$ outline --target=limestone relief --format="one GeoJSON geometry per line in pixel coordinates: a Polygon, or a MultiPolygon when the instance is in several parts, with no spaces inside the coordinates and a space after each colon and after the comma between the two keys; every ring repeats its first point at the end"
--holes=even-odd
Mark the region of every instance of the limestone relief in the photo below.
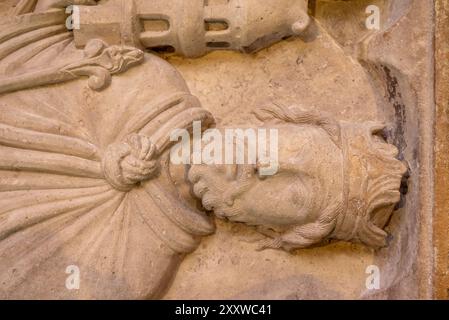
{"type": "Polygon", "coordinates": [[[384,247],[387,243],[387,234],[382,230],[400,198],[399,186],[407,168],[396,158],[398,153],[395,147],[386,143],[380,136],[384,126],[374,123],[340,123],[327,116],[316,112],[304,111],[297,107],[287,108],[276,108],[260,111],[258,116],[268,123],[278,121],[282,127],[279,130],[279,170],[272,176],[261,176],[258,172],[258,164],[225,168],[227,166],[193,165],[189,172],[189,179],[194,185],[194,193],[202,199],[203,206],[209,210],[213,210],[215,215],[234,221],[260,226],[270,238],[261,242],[261,248],[282,248],[288,250],[303,248],[321,243],[329,238],[351,241],[359,241],[371,247],[384,247]]]}
{"type": "MultiPolygon", "coordinates": [[[[262,1],[252,0],[105,0],[7,0],[0,12],[0,297],[4,299],[130,299],[233,298],[291,298],[295,291],[287,283],[318,286],[315,298],[366,298],[394,294],[397,286],[418,286],[419,279],[413,278],[418,241],[411,230],[420,222],[417,210],[427,202],[416,195],[427,181],[421,180],[422,160],[419,156],[423,139],[418,138],[420,97],[426,91],[410,80],[420,71],[403,62],[413,62],[424,69],[424,55],[416,57],[397,51],[383,56],[378,37],[395,38],[410,11],[419,11],[420,5],[411,0],[400,7],[383,0],[374,2],[387,13],[381,30],[332,30],[337,23],[356,23],[358,17],[338,18],[336,12],[358,12],[337,1],[277,0],[262,1]],[[389,272],[380,291],[371,293],[365,285],[365,267],[374,264],[389,272]],[[275,158],[264,157],[260,140],[249,135],[216,143],[234,128],[243,132],[274,133],[267,140],[275,158]],[[341,279],[350,279],[347,291],[338,289],[339,277],[328,271],[332,255],[342,270],[349,266],[361,274],[352,279],[349,270],[341,279]],[[278,286],[271,296],[263,296],[265,271],[278,286]],[[80,275],[74,289],[67,285],[67,271],[75,268],[80,275]],[[250,276],[255,259],[274,262],[272,271],[261,262],[254,277],[250,276]],[[227,285],[216,278],[221,272],[234,279],[227,285]],[[237,290],[235,284],[240,273],[245,280],[237,290]],[[311,271],[312,264],[322,265],[324,269],[311,271]],[[285,278],[274,278],[283,267],[285,278]],[[203,276],[215,286],[197,280],[203,276]],[[184,152],[178,160],[173,159],[178,151],[184,152]],[[238,161],[240,147],[246,150],[238,161]]],[[[399,288],[396,297],[405,296],[399,288]]]]}

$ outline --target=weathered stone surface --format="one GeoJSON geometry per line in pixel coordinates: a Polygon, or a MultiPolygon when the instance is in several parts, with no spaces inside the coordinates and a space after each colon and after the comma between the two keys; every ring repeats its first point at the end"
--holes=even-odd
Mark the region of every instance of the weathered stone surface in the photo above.
{"type": "MultiPolygon", "coordinates": [[[[0,3],[0,257],[0,298],[215,299],[356,299],[447,298],[447,160],[446,108],[447,102],[447,6],[445,1],[417,0],[392,1],[272,0],[220,0],[108,1],[7,0],[0,3]],[[275,163],[258,154],[254,163],[223,164],[195,163],[196,152],[184,158],[186,163],[174,163],[176,137],[195,137],[198,120],[201,132],[225,133],[228,128],[276,130],[277,153],[275,163]],[[76,5],[73,14],[80,14],[80,26],[68,31],[66,6],[76,5]],[[379,30],[368,30],[365,21],[373,8],[379,9],[379,30]],[[380,286],[370,287],[368,271],[374,266],[380,273],[380,286]],[[277,170],[271,175],[260,174],[274,163],[277,170]]],[[[242,147],[252,144],[243,138],[242,147]]]]}
{"type": "Polygon", "coordinates": [[[449,203],[448,183],[449,171],[449,159],[447,156],[449,149],[449,121],[448,117],[449,105],[449,46],[448,42],[449,36],[449,4],[445,1],[436,1],[436,41],[435,45],[436,109],[435,131],[436,133],[435,150],[435,219],[433,223],[435,233],[433,238],[436,251],[435,254],[435,275],[433,280],[433,284],[435,289],[435,298],[442,299],[449,299],[449,243],[448,239],[449,221],[448,213],[449,203]]]}

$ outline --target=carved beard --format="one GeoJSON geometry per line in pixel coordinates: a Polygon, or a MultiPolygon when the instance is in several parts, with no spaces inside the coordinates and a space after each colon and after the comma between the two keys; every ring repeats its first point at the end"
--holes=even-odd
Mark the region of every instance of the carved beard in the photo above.
{"type": "Polygon", "coordinates": [[[202,200],[203,208],[209,211],[213,211],[217,217],[233,221],[237,221],[244,212],[240,205],[235,201],[239,196],[248,191],[251,187],[255,185],[255,167],[251,165],[226,165],[226,174],[218,175],[215,167],[204,165],[193,165],[189,171],[189,179],[193,184],[193,191],[194,195],[202,200]]]}

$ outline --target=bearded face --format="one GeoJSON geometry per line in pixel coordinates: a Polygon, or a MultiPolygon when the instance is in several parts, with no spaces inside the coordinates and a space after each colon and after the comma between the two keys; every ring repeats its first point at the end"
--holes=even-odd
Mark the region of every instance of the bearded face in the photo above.
{"type": "Polygon", "coordinates": [[[193,186],[193,191],[196,196],[201,199],[205,210],[213,210],[218,217],[251,225],[265,226],[280,231],[285,230],[292,226],[302,225],[316,221],[327,208],[342,201],[343,167],[343,161],[341,151],[332,141],[326,132],[318,127],[287,125],[279,128],[279,170],[273,176],[261,176],[259,165],[210,165],[204,164],[192,166],[189,172],[189,179],[193,186]]]}

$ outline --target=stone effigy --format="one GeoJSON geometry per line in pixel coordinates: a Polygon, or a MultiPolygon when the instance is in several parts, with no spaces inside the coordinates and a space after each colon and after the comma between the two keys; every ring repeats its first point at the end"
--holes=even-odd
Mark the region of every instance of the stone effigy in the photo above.
{"type": "Polygon", "coordinates": [[[167,170],[167,152],[170,148],[169,132],[175,128],[188,128],[192,120],[201,120],[205,123],[213,121],[210,114],[201,108],[197,99],[190,95],[183,80],[164,62],[155,57],[147,57],[145,62],[153,72],[142,74],[137,70],[127,78],[112,82],[109,88],[98,94],[84,88],[84,81],[68,83],[59,88],[43,88],[4,96],[2,100],[1,131],[1,203],[1,289],[2,297],[14,298],[23,297],[69,298],[74,291],[58,290],[64,283],[63,277],[51,276],[43,286],[35,287],[46,275],[53,274],[63,265],[76,265],[86,272],[82,282],[86,281],[76,293],[77,298],[149,298],[158,296],[169,281],[182,255],[195,249],[200,236],[212,233],[215,228],[210,219],[200,212],[183,204],[170,180],[167,170]],[[157,84],[150,80],[155,76],[159,79],[157,84]]]}
{"type": "MultiPolygon", "coordinates": [[[[221,259],[249,259],[253,253],[296,268],[295,257],[305,248],[329,250],[352,256],[345,262],[371,260],[391,271],[384,284],[386,295],[398,284],[416,286],[417,280],[404,281],[417,259],[415,254],[405,255],[401,248],[416,252],[417,238],[408,240],[417,215],[418,197],[406,200],[408,174],[413,193],[417,191],[420,161],[417,157],[416,118],[413,92],[422,92],[410,86],[410,70],[401,65],[404,60],[399,54],[383,55],[372,48],[378,34],[388,34],[400,23],[404,8],[391,6],[387,29],[362,37],[353,47],[346,46],[338,33],[333,39],[318,20],[314,3],[303,0],[263,1],[248,0],[168,1],[19,0],[0,24],[0,225],[0,297],[44,299],[143,299],[196,297],[202,290],[195,276],[213,277],[200,268],[209,263],[219,271],[221,259]],[[202,131],[240,125],[258,130],[273,129],[279,131],[276,173],[266,176],[261,173],[265,164],[259,156],[254,164],[173,163],[172,154],[176,144],[172,133],[181,130],[191,139],[199,121],[202,131]],[[229,228],[213,217],[237,224],[237,234],[255,233],[258,245],[236,253],[225,252],[223,243],[215,245],[219,256],[210,253],[214,240],[229,228]],[[229,79],[212,64],[203,69],[192,59],[226,50],[240,52],[222,56],[237,64],[237,54],[249,65],[233,72],[243,76],[229,79]],[[80,270],[80,284],[73,290],[68,287],[66,270],[80,270]],[[192,260],[191,255],[205,254],[203,265],[192,260]],[[274,63],[286,67],[270,70],[272,49],[274,63]],[[300,70],[300,82],[290,76],[300,70]],[[230,101],[237,105],[230,111],[230,101]]],[[[246,284],[234,295],[224,289],[221,296],[260,298],[266,290],[246,284]]],[[[312,275],[299,283],[318,287],[317,297],[335,297],[331,288],[312,275]]],[[[296,282],[278,278],[280,296],[296,282]]],[[[363,282],[350,297],[364,297],[363,282]]],[[[324,9],[334,1],[320,1],[324,9]]]]}

